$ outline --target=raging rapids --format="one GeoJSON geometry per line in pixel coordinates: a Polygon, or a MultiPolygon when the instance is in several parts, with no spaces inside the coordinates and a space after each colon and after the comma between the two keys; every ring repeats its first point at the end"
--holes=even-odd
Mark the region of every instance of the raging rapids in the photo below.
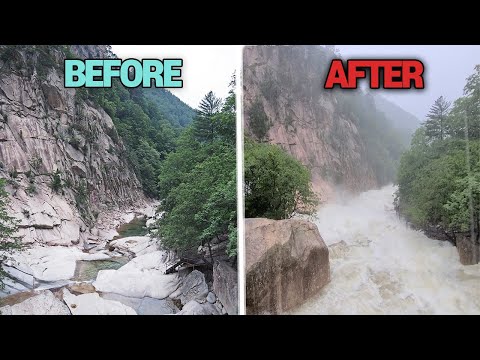
{"type": "Polygon", "coordinates": [[[317,295],[292,313],[299,314],[480,314],[480,265],[464,266],[460,264],[456,248],[448,242],[433,240],[407,226],[403,220],[398,217],[393,207],[393,194],[395,189],[392,185],[378,190],[367,191],[354,198],[341,202],[324,205],[318,213],[315,221],[323,238],[330,250],[331,282],[317,295]]]}

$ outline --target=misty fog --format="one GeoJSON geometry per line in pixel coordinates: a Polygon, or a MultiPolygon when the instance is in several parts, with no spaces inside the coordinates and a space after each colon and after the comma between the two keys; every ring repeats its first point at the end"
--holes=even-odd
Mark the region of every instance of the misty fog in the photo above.
{"type": "Polygon", "coordinates": [[[466,78],[474,72],[474,66],[480,63],[480,46],[476,45],[336,45],[343,58],[413,58],[421,60],[425,67],[424,77],[425,81],[425,89],[418,90],[414,89],[405,91],[399,90],[376,90],[384,96],[415,116],[422,122],[436,98],[442,95],[452,101],[462,96],[466,78]]]}

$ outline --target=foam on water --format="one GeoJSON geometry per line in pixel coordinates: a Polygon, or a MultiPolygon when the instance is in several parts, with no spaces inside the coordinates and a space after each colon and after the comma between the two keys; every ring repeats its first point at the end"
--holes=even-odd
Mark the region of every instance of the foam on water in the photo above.
{"type": "Polygon", "coordinates": [[[342,203],[324,205],[318,213],[316,223],[324,240],[330,248],[331,281],[320,293],[292,313],[299,314],[480,314],[480,265],[464,266],[460,264],[458,254],[455,247],[449,243],[430,239],[418,231],[410,229],[396,214],[393,207],[393,194],[395,189],[392,185],[378,190],[371,190],[342,203]]]}

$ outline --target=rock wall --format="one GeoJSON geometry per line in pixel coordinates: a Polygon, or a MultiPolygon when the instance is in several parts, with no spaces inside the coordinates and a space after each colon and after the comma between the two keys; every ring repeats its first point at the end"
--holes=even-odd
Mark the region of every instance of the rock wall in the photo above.
{"type": "Polygon", "coordinates": [[[355,119],[347,117],[341,113],[334,91],[324,91],[323,85],[330,58],[327,51],[313,46],[246,46],[244,50],[243,84],[245,133],[259,140],[279,145],[311,169],[313,188],[325,200],[334,195],[336,188],[356,193],[376,187],[378,184],[372,167],[367,160],[365,146],[359,133],[358,126],[355,119]]]}
{"type": "Polygon", "coordinates": [[[246,314],[279,314],[302,304],[309,298],[319,292],[330,280],[329,252],[315,224],[302,220],[291,219],[278,221],[260,218],[245,219],[246,279],[246,314]]]}
{"type": "Polygon", "coordinates": [[[459,254],[460,262],[464,265],[474,265],[480,262],[480,245],[476,242],[472,242],[470,235],[459,234],[456,239],[456,244],[457,250],[459,254]]]}
{"type": "Polygon", "coordinates": [[[96,236],[88,231],[94,226],[98,215],[133,205],[140,205],[145,202],[140,183],[126,161],[126,150],[109,115],[103,109],[83,100],[79,90],[63,88],[63,60],[67,51],[75,53],[82,57],[105,56],[108,48],[99,46],[45,47],[0,47],[0,177],[6,178],[8,183],[7,190],[11,195],[11,211],[20,221],[20,232],[26,243],[44,243],[52,245],[86,244],[88,239],[95,241],[96,236]],[[58,186],[53,186],[56,180],[58,186]]]}
{"type": "Polygon", "coordinates": [[[213,291],[221,302],[229,315],[238,315],[238,272],[226,262],[216,260],[213,269],[213,291]]]}

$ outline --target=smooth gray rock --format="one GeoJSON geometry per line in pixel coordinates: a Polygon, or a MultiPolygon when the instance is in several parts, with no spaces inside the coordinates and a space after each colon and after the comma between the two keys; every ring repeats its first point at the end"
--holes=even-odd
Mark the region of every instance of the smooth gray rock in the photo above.
{"type": "Polygon", "coordinates": [[[71,314],[68,307],[61,301],[55,297],[55,296],[51,291],[47,290],[48,291],[43,291],[37,295],[30,298],[20,303],[10,306],[8,305],[0,308],[1,315],[69,315],[71,314]]]}
{"type": "Polygon", "coordinates": [[[206,298],[209,303],[214,304],[216,301],[216,297],[214,293],[210,292],[209,292],[207,296],[207,298],[206,298]]]}
{"type": "Polygon", "coordinates": [[[205,299],[208,293],[208,287],[205,280],[204,274],[197,270],[194,270],[189,274],[182,280],[182,284],[178,290],[171,296],[174,298],[180,298],[182,305],[184,305],[193,300],[201,302],[205,301],[205,299]]]}
{"type": "Polygon", "coordinates": [[[63,290],[63,298],[73,315],[136,315],[135,310],[117,301],[104,299],[100,297],[98,293],[89,293],[76,296],[72,294],[65,288],[63,290]]]}
{"type": "Polygon", "coordinates": [[[186,304],[183,308],[177,315],[220,315],[217,308],[213,305],[207,302],[206,302],[202,304],[194,300],[192,300],[186,304]]]}

